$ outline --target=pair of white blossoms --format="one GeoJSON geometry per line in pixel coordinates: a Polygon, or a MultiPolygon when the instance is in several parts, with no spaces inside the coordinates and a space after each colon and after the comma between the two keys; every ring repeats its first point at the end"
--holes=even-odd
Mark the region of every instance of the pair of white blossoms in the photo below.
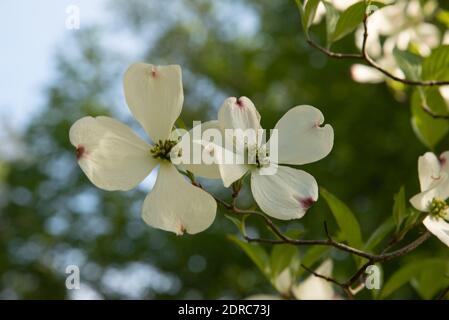
{"type": "MultiPolygon", "coordinates": [[[[180,234],[187,233],[194,234],[205,230],[214,222],[217,203],[210,194],[187,181],[178,170],[188,170],[197,175],[209,178],[221,178],[226,188],[249,172],[251,176],[251,188],[255,200],[262,210],[270,216],[284,220],[301,218],[307,210],[318,198],[318,185],[313,176],[304,171],[277,164],[300,165],[318,161],[327,155],[333,147],[334,134],[331,125],[320,126],[325,122],[322,113],[314,107],[303,105],[292,108],[277,122],[277,161],[273,162],[269,154],[269,142],[263,144],[247,145],[247,149],[255,149],[256,163],[214,164],[184,164],[177,166],[172,161],[173,149],[180,156],[183,149],[176,149],[181,141],[172,129],[181,112],[184,97],[183,93],[181,69],[178,65],[158,66],[142,63],[130,65],[124,76],[124,88],[126,101],[133,115],[152,139],[154,144],[149,144],[137,136],[129,127],[110,117],[84,117],[72,125],[69,135],[71,143],[76,147],[79,165],[93,184],[104,190],[129,190],[135,187],[159,165],[158,177],[153,188],[144,201],[142,212],[143,220],[150,226],[180,234]],[[275,175],[265,175],[263,171],[276,166],[275,175]]],[[[218,113],[218,120],[204,123],[202,128],[260,130],[260,116],[252,102],[246,97],[237,98],[232,97],[225,100],[218,113]]],[[[223,149],[215,148],[216,153],[223,149]]]]}

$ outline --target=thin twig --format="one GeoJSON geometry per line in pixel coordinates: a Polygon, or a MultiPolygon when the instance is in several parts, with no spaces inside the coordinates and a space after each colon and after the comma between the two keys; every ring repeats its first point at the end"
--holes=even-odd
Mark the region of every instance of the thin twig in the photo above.
{"type": "Polygon", "coordinates": [[[363,55],[359,53],[340,53],[334,52],[320,45],[309,38],[305,39],[309,45],[317,49],[328,56],[332,58],[339,59],[364,59],[363,55]]]}
{"type": "MultiPolygon", "coordinates": [[[[366,271],[369,266],[377,262],[385,262],[401,256],[406,254],[415,249],[432,235],[427,231],[419,237],[408,245],[398,250],[394,251],[390,253],[382,254],[378,255],[376,258],[370,259],[355,272],[347,281],[343,283],[336,280],[330,277],[325,276],[317,273],[303,265],[300,265],[308,271],[316,276],[326,280],[337,285],[342,288],[347,295],[350,299],[362,289],[364,288],[364,284],[362,283],[357,287],[353,289],[352,287],[362,276],[366,271]]],[[[446,290],[441,293],[437,299],[443,299],[449,292],[449,286],[446,290]]]]}
{"type": "Polygon", "coordinates": [[[359,59],[363,60],[370,66],[376,69],[382,73],[389,78],[402,83],[414,86],[438,86],[449,85],[449,81],[445,80],[444,81],[438,80],[428,80],[424,81],[412,80],[395,76],[395,75],[384,69],[379,65],[368,55],[367,50],[368,29],[367,28],[367,16],[363,21],[364,30],[362,46],[362,53],[341,53],[332,51],[322,46],[315,42],[309,37],[306,40],[308,44],[321,52],[325,54],[329,57],[337,59],[359,59]]]}
{"type": "MultiPolygon", "coordinates": [[[[364,29],[361,53],[341,53],[332,51],[322,46],[315,42],[308,36],[307,36],[306,40],[309,45],[317,49],[329,57],[337,59],[354,59],[363,60],[367,64],[380,72],[387,77],[398,82],[413,86],[420,86],[427,87],[449,85],[449,81],[445,80],[412,80],[405,78],[399,77],[380,66],[375,60],[371,58],[367,52],[367,40],[369,35],[368,30],[367,21],[369,16],[367,13],[363,21],[363,25],[364,29]]],[[[449,115],[443,114],[438,114],[434,112],[424,103],[420,105],[427,114],[436,119],[449,119],[449,115]]]]}
{"type": "Polygon", "coordinates": [[[374,254],[358,249],[337,241],[331,237],[326,223],[324,223],[324,228],[327,239],[310,240],[308,239],[293,239],[283,234],[275,224],[263,213],[258,211],[241,209],[231,205],[214,196],[218,203],[224,206],[229,211],[241,215],[251,215],[259,217],[263,220],[268,227],[278,239],[274,239],[252,238],[244,234],[244,238],[249,242],[253,242],[264,243],[274,245],[289,244],[297,246],[302,246],[319,245],[332,247],[369,260],[353,274],[346,282],[342,283],[330,277],[320,275],[306,266],[302,265],[303,268],[315,275],[340,286],[351,300],[355,294],[359,292],[362,287],[353,289],[351,288],[360,278],[369,266],[375,263],[380,263],[389,261],[402,256],[414,250],[424,242],[431,236],[430,232],[426,231],[413,241],[401,248],[391,252],[385,252],[388,250],[383,250],[381,254],[374,254]]]}
{"type": "Polygon", "coordinates": [[[398,77],[384,69],[380,66],[368,55],[367,50],[368,28],[367,24],[368,16],[366,15],[363,21],[364,32],[362,46],[362,58],[372,67],[376,69],[382,73],[386,76],[396,81],[401,82],[405,84],[417,86],[436,86],[449,85],[449,81],[441,81],[435,80],[421,81],[411,80],[404,78],[398,77]]]}
{"type": "Polygon", "coordinates": [[[331,277],[323,275],[317,272],[303,264],[300,266],[308,272],[319,278],[323,279],[340,287],[346,294],[349,299],[353,299],[354,295],[353,292],[350,287],[351,286],[346,283],[342,283],[331,277]]]}
{"type": "Polygon", "coordinates": [[[266,243],[274,245],[279,244],[289,244],[299,246],[319,245],[328,246],[368,259],[374,263],[379,262],[385,262],[404,255],[412,251],[430,237],[431,234],[427,231],[415,240],[407,245],[395,251],[378,254],[369,253],[337,241],[332,238],[329,233],[325,223],[325,232],[328,239],[318,239],[314,240],[304,239],[294,239],[287,236],[281,232],[278,228],[271,220],[271,219],[261,212],[253,210],[244,210],[231,205],[222,200],[217,198],[213,197],[228,210],[237,214],[248,214],[262,218],[265,223],[268,227],[279,239],[269,239],[245,237],[248,242],[253,242],[266,243]]]}
{"type": "Polygon", "coordinates": [[[349,278],[345,283],[346,286],[350,287],[360,279],[360,278],[365,272],[368,267],[373,264],[373,260],[370,260],[366,263],[355,272],[354,275],[349,278]]]}
{"type": "Polygon", "coordinates": [[[310,273],[329,282],[331,282],[339,286],[343,286],[344,284],[339,282],[336,280],[330,277],[320,274],[308,267],[303,264],[301,264],[301,267],[310,273]]]}
{"type": "Polygon", "coordinates": [[[449,293],[449,286],[443,290],[437,297],[436,300],[444,300],[449,293]]]}
{"type": "MultiPolygon", "coordinates": [[[[353,289],[351,288],[360,278],[369,266],[376,263],[386,262],[402,256],[414,250],[424,242],[431,236],[430,232],[426,231],[415,240],[401,248],[391,252],[385,252],[388,250],[383,250],[381,254],[377,254],[366,252],[335,240],[331,237],[326,223],[324,223],[324,229],[327,239],[293,239],[284,234],[280,230],[267,215],[260,211],[240,209],[234,205],[236,197],[233,197],[233,202],[230,204],[214,195],[211,194],[217,203],[221,205],[230,212],[244,217],[249,215],[261,218],[268,227],[278,239],[250,238],[243,230],[243,237],[249,242],[267,243],[273,245],[288,244],[298,246],[304,246],[317,245],[333,247],[342,251],[364,258],[368,260],[363,266],[358,269],[356,273],[345,282],[342,283],[330,277],[320,275],[306,266],[302,265],[302,267],[316,276],[320,277],[341,287],[350,299],[360,290],[359,288],[353,289]]],[[[193,174],[188,174],[192,184],[202,189],[202,185],[196,181],[193,174]]]]}
{"type": "Polygon", "coordinates": [[[401,248],[396,250],[389,253],[384,253],[377,256],[377,259],[374,259],[373,263],[380,262],[384,262],[389,261],[407,254],[412,251],[414,250],[431,237],[431,233],[427,230],[426,231],[422,233],[419,237],[407,245],[401,248]]]}
{"type": "Polygon", "coordinates": [[[397,250],[387,253],[378,254],[378,255],[366,252],[337,241],[331,237],[325,227],[327,239],[312,240],[306,239],[293,239],[285,235],[273,224],[271,220],[261,213],[256,211],[236,210],[237,213],[255,214],[258,216],[262,217],[267,225],[280,240],[271,239],[255,238],[246,237],[247,242],[253,242],[268,243],[273,245],[280,244],[288,244],[300,246],[318,245],[334,247],[334,248],[368,259],[373,263],[380,262],[385,262],[404,255],[411,251],[412,251],[430,237],[430,233],[427,231],[415,240],[407,245],[397,250]]]}
{"type": "Polygon", "coordinates": [[[345,284],[338,281],[331,277],[326,276],[318,273],[310,268],[303,264],[300,266],[308,272],[319,278],[323,279],[340,287],[345,292],[349,299],[353,299],[353,295],[349,287],[345,284]]]}

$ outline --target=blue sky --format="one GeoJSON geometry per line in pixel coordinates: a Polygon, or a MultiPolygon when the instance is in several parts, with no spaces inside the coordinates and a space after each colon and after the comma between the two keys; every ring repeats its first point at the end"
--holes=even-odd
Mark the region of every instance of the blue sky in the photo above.
{"type": "Polygon", "coordinates": [[[76,30],[70,30],[65,27],[65,21],[67,17],[66,8],[70,5],[77,5],[80,9],[80,27],[101,21],[105,18],[104,10],[105,0],[43,0],[39,1],[21,0],[1,0],[0,5],[0,36],[2,43],[0,66],[2,77],[0,77],[0,125],[6,125],[15,131],[22,131],[32,118],[33,114],[42,103],[43,95],[43,90],[52,77],[54,66],[52,60],[57,44],[76,30]]]}
{"type": "MultiPolygon", "coordinates": [[[[69,5],[77,5],[80,10],[80,29],[88,25],[102,23],[108,19],[104,6],[108,0],[70,0],[43,0],[39,1],[23,0],[0,0],[0,38],[2,42],[0,65],[1,74],[0,81],[0,126],[4,129],[0,131],[0,141],[5,142],[5,130],[11,130],[21,134],[44,102],[44,90],[51,81],[55,70],[55,65],[53,61],[57,47],[75,31],[67,29],[65,24],[67,16],[66,10],[69,5]]],[[[106,269],[104,280],[108,290],[136,294],[149,287],[154,287],[160,290],[169,290],[172,282],[158,270],[151,266],[136,263],[130,265],[130,269],[118,270],[111,268],[106,269]],[[123,288],[123,282],[128,285],[123,288]]],[[[100,294],[82,282],[81,289],[70,292],[70,297],[74,299],[81,299],[102,298],[100,294]]],[[[145,180],[141,187],[148,190],[155,181],[156,171],[145,180]]],[[[69,259],[64,266],[60,266],[57,270],[64,270],[66,265],[74,262],[73,257],[60,254],[57,259],[69,259]]]]}
{"type": "MultiPolygon", "coordinates": [[[[2,41],[0,65],[1,74],[0,81],[0,142],[0,165],[6,144],[14,146],[14,141],[4,140],[10,130],[19,134],[23,132],[41,106],[45,103],[45,89],[51,82],[55,74],[54,56],[58,47],[76,31],[67,29],[65,24],[67,17],[66,8],[75,4],[80,10],[80,29],[89,25],[110,23],[108,12],[105,8],[107,0],[0,0],[0,37],[2,41]]],[[[120,292],[132,298],[141,296],[146,288],[152,288],[161,292],[173,290],[179,285],[179,281],[172,275],[146,264],[135,262],[122,269],[106,268],[101,284],[110,292],[120,292]]],[[[115,29],[108,44],[115,49],[124,49],[126,56],[123,68],[138,59],[143,47],[148,46],[148,42],[142,42],[131,34],[120,35],[115,29]]],[[[241,20],[230,7],[220,3],[218,10],[223,21],[229,21],[229,16],[241,22],[241,31],[247,33],[256,32],[257,22],[246,10],[237,10],[240,15],[244,14],[246,18],[241,20]]],[[[65,270],[67,263],[80,265],[87,263],[80,249],[75,248],[57,255],[55,265],[59,261],[63,264],[54,266],[57,271],[65,270]]],[[[102,295],[82,282],[81,289],[70,293],[70,298],[98,298],[102,295]]],[[[157,172],[154,170],[140,186],[142,190],[148,191],[154,183],[157,172]]],[[[64,222],[56,218],[51,226],[57,230],[64,226],[64,222]]],[[[162,8],[168,0],[153,3],[162,8]]],[[[86,205],[93,206],[92,199],[83,199],[86,205]]],[[[123,102],[123,111],[130,118],[130,113],[123,102]]],[[[230,34],[235,33],[235,29],[229,29],[230,34]]]]}
{"type": "MultiPolygon", "coordinates": [[[[53,58],[58,45],[78,31],[66,29],[65,23],[68,16],[66,11],[69,6],[76,5],[80,10],[80,28],[93,24],[100,25],[111,23],[106,7],[108,0],[42,0],[38,1],[24,0],[0,0],[0,38],[2,42],[0,65],[1,74],[0,83],[0,125],[20,134],[24,129],[40,106],[44,103],[44,89],[51,81],[54,71],[53,58]]],[[[113,33],[113,40],[109,44],[117,49],[124,48],[131,63],[136,58],[134,53],[140,53],[142,44],[130,34],[120,35],[116,29],[113,33]],[[116,40],[120,37],[120,41],[116,40]]],[[[247,34],[254,34],[257,29],[257,20],[253,14],[244,7],[240,6],[238,11],[240,15],[244,15],[246,19],[238,19],[240,32],[247,34]]],[[[217,2],[217,15],[226,21],[234,17],[235,19],[235,14],[228,2],[217,2]]],[[[156,2],[157,6],[163,6],[163,2],[156,2]]],[[[172,1],[173,6],[181,1],[172,1]]],[[[235,34],[235,28],[231,31],[235,34]]]]}

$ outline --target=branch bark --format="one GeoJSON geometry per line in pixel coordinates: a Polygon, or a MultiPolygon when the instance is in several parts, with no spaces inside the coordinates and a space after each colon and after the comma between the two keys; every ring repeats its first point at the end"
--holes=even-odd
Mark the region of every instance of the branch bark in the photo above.
{"type": "Polygon", "coordinates": [[[414,250],[427,240],[432,234],[427,230],[413,241],[402,247],[394,251],[388,252],[388,247],[378,254],[367,252],[335,240],[330,235],[326,223],[324,223],[325,232],[327,239],[293,239],[284,234],[272,221],[267,215],[262,212],[251,210],[246,210],[238,208],[234,205],[226,202],[213,195],[216,201],[226,209],[232,213],[242,216],[249,215],[255,216],[261,218],[265,224],[278,239],[252,238],[246,235],[246,232],[243,232],[243,237],[249,242],[263,243],[273,245],[283,245],[288,244],[298,246],[306,246],[315,245],[328,246],[369,260],[363,265],[345,282],[340,282],[333,278],[321,275],[317,273],[305,265],[301,265],[304,269],[316,276],[338,285],[347,295],[350,299],[364,287],[360,286],[354,289],[352,288],[362,276],[368,267],[373,264],[386,262],[403,256],[414,250]]]}
{"type": "MultiPolygon", "coordinates": [[[[361,60],[371,67],[377,70],[387,77],[393,80],[407,85],[428,87],[437,86],[449,85],[449,81],[431,80],[422,81],[420,80],[411,80],[406,78],[402,78],[397,76],[380,66],[375,60],[371,58],[367,52],[367,40],[369,35],[367,22],[368,18],[366,14],[363,23],[364,29],[362,47],[361,53],[343,53],[335,52],[323,47],[314,41],[308,36],[306,40],[309,45],[330,57],[330,58],[341,59],[356,59],[361,60]]],[[[431,116],[436,119],[449,119],[449,115],[435,113],[427,106],[423,104],[422,109],[431,116]]]]}
{"type": "MultiPolygon", "coordinates": [[[[353,289],[351,288],[360,278],[369,266],[375,263],[380,263],[389,261],[405,255],[414,250],[427,240],[432,234],[427,230],[412,242],[394,251],[388,252],[389,246],[386,247],[380,254],[370,253],[335,240],[331,237],[326,223],[324,223],[324,228],[327,239],[293,239],[284,234],[272,221],[267,215],[262,212],[254,210],[247,210],[241,209],[235,206],[238,193],[234,188],[232,196],[232,203],[228,203],[214,195],[211,194],[217,203],[221,205],[227,210],[242,217],[247,215],[254,216],[262,219],[265,224],[278,239],[250,238],[243,229],[242,233],[245,239],[249,242],[253,242],[264,243],[274,245],[288,244],[298,246],[307,246],[314,245],[329,246],[348,253],[367,259],[367,262],[361,267],[345,282],[339,282],[333,278],[324,276],[317,273],[303,264],[302,267],[316,276],[322,278],[339,286],[347,295],[351,299],[363,286],[353,289]]],[[[188,171],[187,173],[181,172],[190,179],[192,184],[204,190],[201,184],[196,181],[194,175],[188,171]]]]}

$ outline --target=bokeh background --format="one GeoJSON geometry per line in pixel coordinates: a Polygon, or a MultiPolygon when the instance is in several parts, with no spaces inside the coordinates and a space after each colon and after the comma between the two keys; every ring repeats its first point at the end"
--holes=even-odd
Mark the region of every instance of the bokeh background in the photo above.
{"type": "MultiPolygon", "coordinates": [[[[270,129],[288,109],[299,104],[308,104],[318,107],[335,130],[335,146],[328,158],[303,168],[315,176],[320,184],[348,204],[359,219],[365,239],[391,212],[394,195],[403,184],[409,197],[418,191],[417,157],[426,151],[411,129],[409,101],[399,99],[385,84],[369,85],[352,82],[349,72],[351,61],[330,60],[306,44],[294,1],[222,0],[148,0],[46,1],[4,0],[0,3],[0,32],[2,43],[0,54],[0,246],[0,299],[175,298],[243,298],[255,293],[274,293],[273,289],[243,252],[227,238],[227,234],[237,234],[237,230],[220,210],[212,227],[199,235],[178,237],[146,226],[140,217],[141,205],[154,180],[154,173],[135,190],[127,192],[105,192],[94,187],[77,166],[74,151],[68,140],[69,128],[77,119],[86,115],[111,115],[127,123],[143,136],[143,131],[132,118],[124,100],[121,78],[129,64],[139,61],[161,64],[180,64],[183,69],[185,100],[182,117],[185,123],[216,118],[217,110],[225,97],[245,95],[252,98],[262,115],[262,126],[270,129]],[[74,264],[81,269],[81,290],[67,290],[65,286],[65,267],[74,264]],[[70,30],[65,27],[67,5],[77,5],[80,10],[80,30],[70,30]]],[[[333,230],[335,225],[326,205],[320,200],[302,220],[289,224],[290,228],[304,230],[306,238],[323,238],[322,222],[327,220],[333,230]]],[[[449,257],[447,248],[434,238],[414,253],[385,266],[385,276],[407,261],[433,256],[449,257]]],[[[335,261],[337,278],[351,274],[354,267],[346,255],[332,250],[328,253],[335,261]]],[[[412,283],[395,293],[395,298],[420,298],[412,283]]],[[[217,181],[206,182],[207,187],[222,198],[229,198],[229,193],[217,181]]],[[[344,51],[356,50],[352,35],[338,45],[344,51]]],[[[250,206],[251,197],[246,186],[240,205],[250,206]]],[[[446,138],[437,148],[437,152],[449,149],[449,143],[446,138]]],[[[265,233],[263,226],[253,224],[251,232],[265,233]]],[[[317,36],[324,35],[324,25],[315,29],[317,36]]]]}

